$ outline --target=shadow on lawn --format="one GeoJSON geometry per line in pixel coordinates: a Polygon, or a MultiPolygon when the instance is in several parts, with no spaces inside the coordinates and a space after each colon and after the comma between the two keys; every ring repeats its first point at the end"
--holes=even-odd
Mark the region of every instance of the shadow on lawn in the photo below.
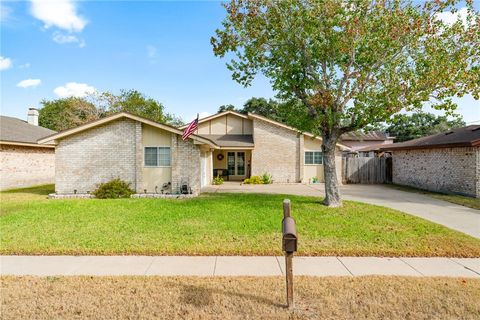
{"type": "MultiPolygon", "coordinates": [[[[188,285],[181,285],[181,299],[184,303],[200,308],[208,306],[214,303],[215,300],[213,296],[214,294],[221,295],[229,297],[241,298],[251,300],[256,303],[266,304],[265,305],[283,308],[285,307],[285,305],[269,299],[259,296],[251,294],[242,293],[234,291],[224,290],[217,288],[207,288],[202,286],[188,285]]],[[[175,286],[178,284],[176,283],[170,283],[170,285],[175,286]]]]}
{"type": "Polygon", "coordinates": [[[14,189],[6,190],[1,192],[1,193],[6,194],[13,194],[18,193],[36,195],[43,195],[47,196],[48,194],[53,193],[55,192],[55,188],[54,184],[50,184],[46,185],[43,185],[26,188],[14,189]]]}

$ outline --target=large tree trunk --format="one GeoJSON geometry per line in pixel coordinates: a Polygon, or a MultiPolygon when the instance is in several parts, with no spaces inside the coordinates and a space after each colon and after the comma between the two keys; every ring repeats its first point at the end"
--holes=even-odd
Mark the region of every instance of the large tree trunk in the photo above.
{"type": "Polygon", "coordinates": [[[324,204],[330,207],[338,207],[342,205],[339,189],[338,179],[337,179],[335,158],[337,137],[334,135],[332,136],[324,136],[323,139],[322,145],[324,164],[325,193],[324,204]]]}

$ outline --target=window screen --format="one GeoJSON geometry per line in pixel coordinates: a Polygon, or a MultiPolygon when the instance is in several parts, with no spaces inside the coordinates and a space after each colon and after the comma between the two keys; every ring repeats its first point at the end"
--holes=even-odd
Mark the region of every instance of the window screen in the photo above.
{"type": "Polygon", "coordinates": [[[145,147],[145,166],[170,166],[171,164],[171,152],[170,147],[145,147]]]}
{"type": "Polygon", "coordinates": [[[316,151],[306,151],[305,154],[305,164],[315,165],[319,165],[323,164],[323,157],[322,152],[316,151]]]}

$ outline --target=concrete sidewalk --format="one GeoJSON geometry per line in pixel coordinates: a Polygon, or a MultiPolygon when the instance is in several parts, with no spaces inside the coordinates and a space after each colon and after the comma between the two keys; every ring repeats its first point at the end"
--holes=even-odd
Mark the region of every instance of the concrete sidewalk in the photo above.
{"type": "MultiPolygon", "coordinates": [[[[197,257],[185,256],[0,256],[0,275],[68,276],[77,275],[113,276],[122,275],[196,276],[279,276],[284,274],[284,258],[272,256],[257,257],[237,256],[201,256],[197,257]]],[[[373,275],[409,276],[439,276],[480,278],[480,258],[389,258],[367,257],[295,257],[293,266],[295,275],[326,276],[350,276],[373,275]]]]}

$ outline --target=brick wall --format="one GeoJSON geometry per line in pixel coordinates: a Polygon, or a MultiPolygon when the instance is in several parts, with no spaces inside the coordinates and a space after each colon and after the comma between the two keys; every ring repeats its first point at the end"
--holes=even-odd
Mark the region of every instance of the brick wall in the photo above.
{"type": "Polygon", "coordinates": [[[142,133],[140,128],[133,119],[120,119],[73,135],[59,141],[56,150],[55,187],[57,193],[63,194],[72,193],[76,190],[79,194],[94,190],[97,184],[108,181],[117,177],[130,183],[133,189],[138,189],[136,184],[141,181],[138,172],[136,163],[142,157],[137,157],[136,151],[141,150],[137,145],[139,140],[137,136],[142,133]]]}
{"type": "Polygon", "coordinates": [[[180,192],[180,186],[183,180],[188,183],[192,190],[193,194],[199,194],[201,186],[200,157],[201,154],[199,145],[195,145],[191,139],[184,141],[182,139],[179,135],[175,134],[172,137],[171,149],[172,161],[172,193],[176,193],[180,192]]]}
{"type": "Polygon", "coordinates": [[[480,148],[445,148],[410,150],[401,150],[393,152],[393,183],[402,185],[406,185],[428,190],[450,193],[462,194],[472,196],[480,197],[480,188],[479,184],[480,174],[480,148]]]}
{"type": "Polygon", "coordinates": [[[55,150],[51,148],[28,147],[22,146],[4,145],[0,145],[0,190],[15,188],[27,187],[37,185],[54,183],[55,163],[55,150]]]}
{"type": "Polygon", "coordinates": [[[255,148],[252,153],[252,175],[261,175],[266,172],[272,175],[274,182],[300,182],[301,178],[300,165],[300,140],[299,135],[295,132],[267,122],[259,119],[253,119],[253,127],[255,148]]]}

